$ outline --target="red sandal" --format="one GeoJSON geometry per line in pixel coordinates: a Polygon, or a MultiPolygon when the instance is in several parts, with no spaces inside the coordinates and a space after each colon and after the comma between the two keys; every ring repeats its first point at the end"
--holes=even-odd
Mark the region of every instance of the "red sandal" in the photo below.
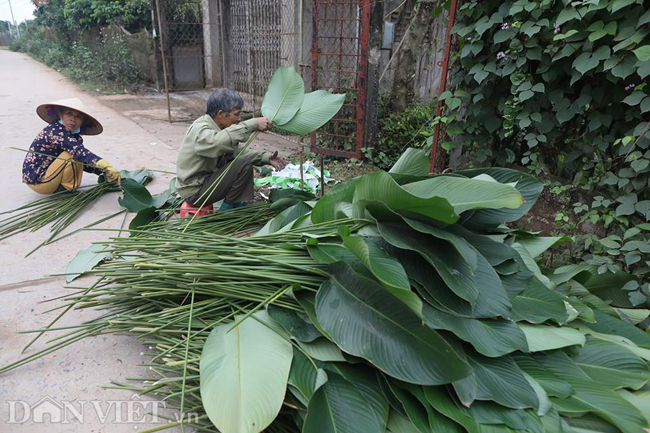
{"type": "Polygon", "coordinates": [[[204,206],[200,208],[195,207],[191,205],[186,201],[180,206],[180,218],[192,217],[196,214],[197,217],[213,214],[214,213],[214,209],[213,205],[204,206]]]}

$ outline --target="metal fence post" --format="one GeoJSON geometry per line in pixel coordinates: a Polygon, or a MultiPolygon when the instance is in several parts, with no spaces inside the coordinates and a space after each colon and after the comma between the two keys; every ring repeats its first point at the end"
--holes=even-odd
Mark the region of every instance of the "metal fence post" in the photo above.
{"type": "Polygon", "coordinates": [[[164,28],[163,23],[161,19],[160,4],[158,0],[154,0],[156,4],[156,9],[158,21],[159,32],[160,42],[160,46],[162,57],[163,74],[165,90],[167,102],[168,119],[170,123],[172,123],[170,103],[169,90],[168,78],[165,51],[164,32],[164,28]]]}

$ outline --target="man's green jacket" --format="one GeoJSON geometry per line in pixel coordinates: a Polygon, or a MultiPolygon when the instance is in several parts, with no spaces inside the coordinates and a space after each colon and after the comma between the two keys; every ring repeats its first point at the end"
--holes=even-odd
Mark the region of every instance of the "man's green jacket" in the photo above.
{"type": "MultiPolygon", "coordinates": [[[[236,124],[222,130],[217,125],[211,117],[206,114],[195,120],[188,130],[183,140],[177,160],[177,172],[176,185],[179,194],[186,199],[198,192],[205,179],[224,165],[224,161],[233,158],[240,148],[239,143],[244,142],[250,137],[251,133],[258,130],[257,121],[252,119],[236,124]]],[[[247,150],[244,154],[255,165],[261,165],[268,164],[271,154],[267,152],[255,152],[247,150]]]]}

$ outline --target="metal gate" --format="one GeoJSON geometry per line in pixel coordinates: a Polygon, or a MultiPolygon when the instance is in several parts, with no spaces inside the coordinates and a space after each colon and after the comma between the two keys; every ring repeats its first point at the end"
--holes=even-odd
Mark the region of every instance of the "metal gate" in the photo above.
{"type": "Polygon", "coordinates": [[[233,55],[233,72],[232,81],[234,89],[243,92],[256,96],[263,96],[267,85],[273,73],[281,64],[281,43],[280,39],[282,18],[281,13],[281,4],[279,0],[231,0],[231,10],[232,26],[230,30],[233,55]]]}
{"type": "Polygon", "coordinates": [[[312,89],[331,89],[337,93],[346,92],[346,99],[342,109],[329,123],[311,135],[311,149],[318,153],[335,156],[361,158],[361,149],[364,145],[365,109],[367,86],[370,16],[371,0],[312,0],[313,10],[312,59],[312,89]]]}

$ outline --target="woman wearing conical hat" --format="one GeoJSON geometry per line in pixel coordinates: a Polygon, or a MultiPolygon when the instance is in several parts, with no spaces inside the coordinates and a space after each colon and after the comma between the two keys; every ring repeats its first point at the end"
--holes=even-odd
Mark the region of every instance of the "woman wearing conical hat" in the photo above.
{"type": "Polygon", "coordinates": [[[109,163],[84,147],[81,135],[98,135],[103,131],[103,127],[94,117],[90,115],[82,102],[76,98],[71,98],[37,106],[37,114],[48,124],[35,138],[24,161],[22,175],[23,182],[36,192],[42,194],[50,194],[63,191],[74,191],[80,186],[82,177],[84,171],[96,174],[105,174],[108,181],[120,183],[120,173],[109,163]]]}

